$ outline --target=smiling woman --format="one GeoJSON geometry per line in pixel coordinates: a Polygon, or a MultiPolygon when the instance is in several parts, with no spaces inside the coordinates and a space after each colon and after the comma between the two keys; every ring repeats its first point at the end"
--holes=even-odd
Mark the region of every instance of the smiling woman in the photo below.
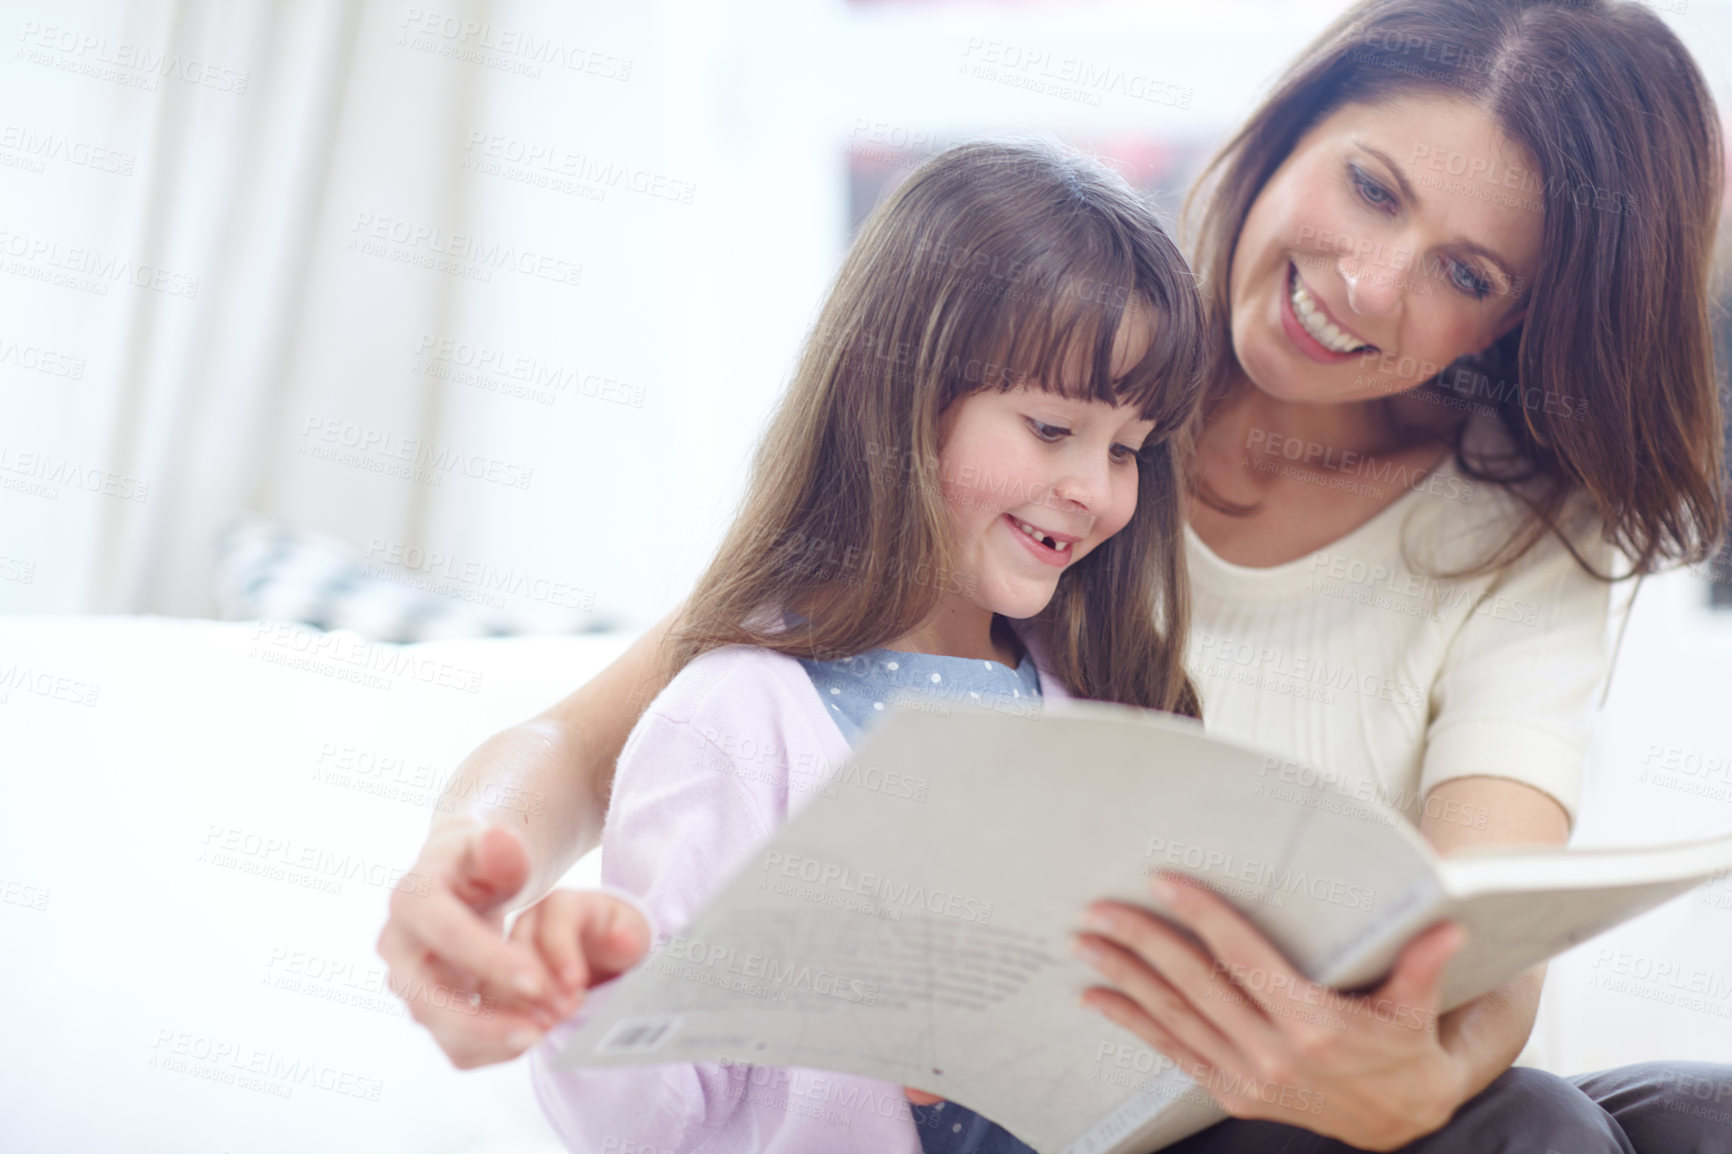
{"type": "MultiPolygon", "coordinates": [[[[1637,572],[1706,559],[1724,528],[1720,428],[1707,290],[1723,186],[1722,149],[1713,102],[1689,53],[1648,7],[1637,3],[1411,0],[1355,5],[1311,45],[1205,171],[1188,204],[1216,340],[1204,422],[1221,448],[1249,409],[1267,417],[1270,401],[1326,406],[1310,439],[1432,466],[1450,445],[1466,475],[1508,488],[1535,516],[1512,526],[1484,567],[1505,567],[1555,527],[1571,500],[1584,498],[1637,572]],[[1467,453],[1463,395],[1479,398],[1508,443],[1495,461],[1467,453]]],[[[1203,520],[1232,535],[1221,514],[1248,513],[1258,489],[1204,464],[1198,489],[1203,520]]]]}
{"type": "MultiPolygon", "coordinates": [[[[1307,49],[1206,171],[1190,203],[1214,342],[1192,486],[1188,544],[1195,608],[1193,660],[1209,728],[1346,776],[1348,793],[1390,799],[1444,853],[1480,842],[1562,842],[1578,807],[1592,703],[1607,674],[1608,577],[1707,557],[1725,525],[1719,410],[1708,325],[1710,257],[1722,192],[1722,154],[1714,105],[1690,56],[1646,6],[1574,0],[1369,0],[1354,7],[1307,49]]],[[[1194,940],[1129,907],[1098,908],[1095,932],[1084,936],[1108,985],[1090,996],[1107,1015],[1180,1064],[1243,1122],[1226,1122],[1173,1148],[1176,1152],[1541,1149],[1725,1150],[1730,1132],[1677,1108],[1680,1084],[1732,1085],[1732,1069],[1664,1067],[1566,1079],[1510,1066],[1531,1031],[1543,969],[1437,1020],[1435,1032],[1379,1030],[1364,1020],[1298,1021],[1287,1006],[1226,977],[1248,968],[1309,989],[1229,907],[1196,892],[1177,918],[1194,940]],[[1330,1103],[1318,1118],[1228,1086],[1291,1086],[1330,1103]]],[[[1453,950],[1445,926],[1418,937],[1377,997],[1434,1008],[1435,975],[1453,950]]]]}

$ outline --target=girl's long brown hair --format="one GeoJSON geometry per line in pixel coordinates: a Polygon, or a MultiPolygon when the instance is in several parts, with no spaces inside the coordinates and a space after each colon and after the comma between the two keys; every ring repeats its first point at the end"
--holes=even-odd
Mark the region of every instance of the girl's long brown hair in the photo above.
{"type": "MultiPolygon", "coordinates": [[[[1201,420],[1206,422],[1232,399],[1237,370],[1229,328],[1229,280],[1234,247],[1252,203],[1307,129],[1346,103],[1374,103],[1416,89],[1473,99],[1533,156],[1543,200],[1542,253],[1523,322],[1480,355],[1462,359],[1419,388],[1458,408],[1458,394],[1486,395],[1516,449],[1508,458],[1468,457],[1465,421],[1454,436],[1455,459],[1465,475],[1508,487],[1534,515],[1473,572],[1504,567],[1553,530],[1589,572],[1595,572],[1561,531],[1573,498],[1585,495],[1606,534],[1643,574],[1673,562],[1699,563],[1714,553],[1726,523],[1722,422],[1710,317],[1714,241],[1723,185],[1722,141],[1714,102],[1693,59],[1661,19],[1643,4],[1577,0],[1367,0],[1352,7],[1305,49],[1244,127],[1221,148],[1187,198],[1184,218],[1193,223],[1213,358],[1201,420]]],[[[1243,512],[1193,478],[1197,497],[1226,512],[1243,512]]]]}
{"type": "Polygon", "coordinates": [[[945,591],[964,592],[974,576],[953,568],[939,458],[937,419],[947,406],[972,393],[1020,385],[1137,406],[1158,427],[1138,456],[1138,506],[1126,528],[1063,571],[1051,602],[1032,622],[1052,672],[1073,694],[1197,716],[1200,702],[1183,666],[1189,613],[1181,502],[1189,455],[1185,435],[1202,395],[1202,306],[1186,262],[1150,210],[1124,180],[1094,161],[1046,141],[982,141],[955,147],[923,162],[867,219],[842,266],[758,453],[741,511],[673,627],[666,653],[674,671],[713,647],[746,643],[797,656],[838,657],[881,646],[926,622],[945,591]],[[1140,361],[1116,379],[1110,372],[1115,336],[1129,309],[1151,309],[1154,337],[1140,361]],[[774,607],[804,618],[789,624],[765,612],[774,607]]]}

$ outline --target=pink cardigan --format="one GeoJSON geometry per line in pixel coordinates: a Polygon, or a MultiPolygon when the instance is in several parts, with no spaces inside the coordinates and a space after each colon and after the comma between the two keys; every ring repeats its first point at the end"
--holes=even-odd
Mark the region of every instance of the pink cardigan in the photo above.
{"type": "MultiPolygon", "coordinates": [[[[851,751],[799,662],[768,650],[736,645],[706,653],[685,667],[647,709],[622,749],[603,838],[602,881],[641,897],[658,942],[680,929],[791,813],[798,812],[851,751]]],[[[594,990],[577,1016],[554,1027],[530,1053],[531,1078],[543,1109],[568,1148],[584,1153],[665,1154],[701,1151],[736,1154],[920,1154],[921,1144],[902,1087],[881,1081],[811,1069],[682,1064],[557,1071],[548,1062],[609,987],[594,990]]],[[[1047,705],[1068,697],[1033,649],[1047,705]]]]}

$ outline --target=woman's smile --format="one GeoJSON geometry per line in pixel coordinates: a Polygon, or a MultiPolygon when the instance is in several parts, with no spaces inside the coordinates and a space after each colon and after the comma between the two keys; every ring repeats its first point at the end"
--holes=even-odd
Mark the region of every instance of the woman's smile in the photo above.
{"type": "Polygon", "coordinates": [[[1297,266],[1290,261],[1288,265],[1287,290],[1282,296],[1281,313],[1283,329],[1300,351],[1314,360],[1327,364],[1339,363],[1365,353],[1375,353],[1377,348],[1345,325],[1309,290],[1297,266]]]}

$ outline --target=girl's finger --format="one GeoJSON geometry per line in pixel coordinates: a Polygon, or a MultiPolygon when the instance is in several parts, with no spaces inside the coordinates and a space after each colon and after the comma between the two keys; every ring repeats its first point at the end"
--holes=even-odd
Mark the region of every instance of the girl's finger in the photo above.
{"type": "Polygon", "coordinates": [[[391,915],[414,946],[427,950],[475,979],[474,985],[489,985],[517,1000],[544,998],[550,991],[550,980],[536,952],[520,943],[509,943],[448,888],[435,883],[426,894],[414,894],[402,889],[392,895],[391,915]]]}
{"type": "Polygon", "coordinates": [[[579,927],[581,906],[566,899],[571,895],[566,891],[556,891],[547,896],[537,907],[542,913],[535,927],[534,940],[551,975],[567,995],[577,995],[590,986],[590,972],[583,953],[579,927]]]}
{"type": "Polygon", "coordinates": [[[651,929],[641,913],[629,903],[611,895],[597,892],[573,893],[574,899],[581,899],[579,930],[582,941],[582,952],[590,971],[589,980],[592,985],[618,975],[638,963],[648,953],[651,942],[651,929]]]}

